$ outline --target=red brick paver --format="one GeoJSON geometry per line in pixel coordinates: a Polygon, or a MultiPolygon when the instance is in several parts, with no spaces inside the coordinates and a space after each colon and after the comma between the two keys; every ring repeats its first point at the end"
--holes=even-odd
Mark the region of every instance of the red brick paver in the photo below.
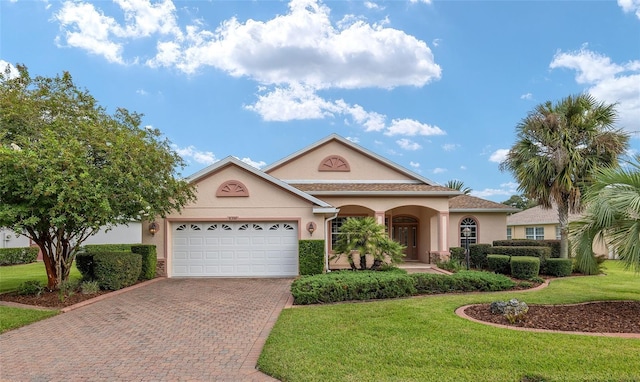
{"type": "Polygon", "coordinates": [[[145,286],[0,335],[0,380],[5,381],[275,381],[255,369],[256,362],[268,334],[289,297],[290,279],[165,279],[145,286]]]}

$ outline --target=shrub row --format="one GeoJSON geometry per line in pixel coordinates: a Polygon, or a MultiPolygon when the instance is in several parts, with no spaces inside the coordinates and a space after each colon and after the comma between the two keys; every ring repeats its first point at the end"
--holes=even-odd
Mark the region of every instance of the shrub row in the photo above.
{"type": "Polygon", "coordinates": [[[0,266],[8,265],[25,264],[34,262],[37,260],[38,252],[38,247],[19,247],[15,248],[0,248],[0,266]]]}
{"type": "Polygon", "coordinates": [[[487,256],[489,270],[496,273],[511,275],[520,279],[529,279],[538,276],[539,273],[559,277],[569,276],[572,271],[572,259],[551,258],[542,260],[536,257],[499,255],[492,254],[487,256]],[[529,259],[537,259],[537,261],[532,261],[529,259]]]}
{"type": "Polygon", "coordinates": [[[364,300],[406,297],[418,294],[426,294],[475,291],[493,291],[510,289],[516,284],[506,276],[482,272],[460,272],[453,275],[432,274],[416,273],[412,275],[401,270],[388,272],[364,271],[341,271],[318,275],[300,277],[292,283],[291,292],[294,298],[294,304],[313,304],[357,300],[364,300]]]}
{"type": "Polygon", "coordinates": [[[299,240],[299,271],[300,275],[308,275],[321,274],[324,270],[324,240],[299,240]]]}
{"type": "Polygon", "coordinates": [[[130,252],[132,247],[132,246],[136,244],[88,244],[83,246],[84,251],[92,253],[103,252],[130,252]]]}
{"type": "Polygon", "coordinates": [[[97,281],[101,289],[116,290],[133,284],[139,280],[146,280],[154,278],[156,273],[157,258],[156,247],[153,245],[129,245],[130,250],[126,251],[105,251],[103,246],[92,246],[93,252],[88,251],[86,246],[85,251],[77,254],[76,259],[76,266],[82,275],[84,280],[93,280],[97,281]]]}
{"type": "Polygon", "coordinates": [[[493,241],[493,246],[544,246],[550,248],[550,258],[560,258],[560,240],[543,240],[521,239],[512,239],[510,240],[499,240],[493,241]]]}
{"type": "Polygon", "coordinates": [[[525,256],[515,256],[511,258],[510,264],[512,276],[518,279],[524,280],[528,280],[538,276],[540,269],[540,264],[541,260],[537,257],[525,256]]]}
{"type": "Polygon", "coordinates": [[[549,247],[533,246],[521,246],[517,247],[513,246],[495,246],[490,249],[490,254],[495,254],[511,256],[519,256],[536,257],[543,261],[550,257],[551,251],[549,247]]]}

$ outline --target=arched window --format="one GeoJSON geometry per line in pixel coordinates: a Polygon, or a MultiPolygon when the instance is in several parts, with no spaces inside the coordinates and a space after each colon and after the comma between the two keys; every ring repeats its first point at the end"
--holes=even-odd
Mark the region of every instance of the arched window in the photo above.
{"type": "Polygon", "coordinates": [[[468,217],[461,221],[459,233],[460,241],[461,246],[463,247],[467,244],[476,244],[478,235],[477,222],[474,218],[468,217]],[[464,232],[465,228],[468,228],[468,236],[465,236],[464,232]]]}

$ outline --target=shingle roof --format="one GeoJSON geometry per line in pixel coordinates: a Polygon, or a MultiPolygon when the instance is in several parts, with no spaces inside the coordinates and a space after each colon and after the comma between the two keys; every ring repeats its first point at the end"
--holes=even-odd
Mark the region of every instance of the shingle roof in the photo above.
{"type": "MultiPolygon", "coordinates": [[[[507,217],[507,226],[516,225],[546,224],[558,224],[558,215],[557,206],[553,204],[553,207],[549,209],[545,209],[540,206],[533,207],[511,215],[507,217]]],[[[569,222],[580,217],[580,214],[569,214],[569,222]]]]}
{"type": "Polygon", "coordinates": [[[497,211],[511,212],[512,211],[519,211],[507,205],[491,201],[468,195],[459,195],[449,199],[449,207],[450,211],[478,210],[497,211]]]}
{"type": "Polygon", "coordinates": [[[319,192],[406,192],[441,192],[447,194],[453,194],[458,191],[442,186],[413,183],[311,183],[297,184],[293,183],[289,185],[297,188],[302,191],[310,193],[319,192]]]}

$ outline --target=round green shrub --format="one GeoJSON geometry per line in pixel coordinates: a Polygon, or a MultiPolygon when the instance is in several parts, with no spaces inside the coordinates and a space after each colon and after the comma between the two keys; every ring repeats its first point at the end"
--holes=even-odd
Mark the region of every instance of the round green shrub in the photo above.
{"type": "Polygon", "coordinates": [[[558,258],[551,258],[547,259],[545,269],[545,274],[558,277],[565,277],[571,275],[572,271],[573,263],[572,259],[558,258]]]}
{"type": "Polygon", "coordinates": [[[93,269],[96,281],[98,281],[101,289],[110,290],[117,290],[134,284],[139,278],[142,266],[142,258],[139,254],[135,254],[130,252],[102,252],[93,255],[93,269]]]}
{"type": "Polygon", "coordinates": [[[488,266],[489,270],[495,273],[506,274],[510,274],[510,256],[506,255],[489,254],[487,257],[488,266]]]}
{"type": "Polygon", "coordinates": [[[527,280],[531,279],[538,276],[540,268],[540,259],[536,257],[524,256],[513,256],[510,262],[511,268],[511,272],[512,276],[518,279],[527,280]]]}

